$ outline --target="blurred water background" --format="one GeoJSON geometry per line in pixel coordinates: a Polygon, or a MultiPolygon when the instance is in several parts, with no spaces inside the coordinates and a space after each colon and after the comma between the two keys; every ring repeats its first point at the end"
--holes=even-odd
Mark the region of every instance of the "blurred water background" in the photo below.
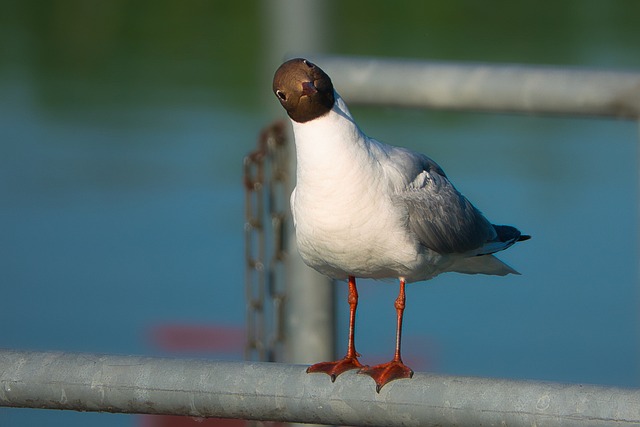
{"type": "MultiPolygon", "coordinates": [[[[323,53],[428,59],[579,66],[618,70],[640,70],[640,3],[633,1],[489,2],[463,1],[401,2],[322,2],[313,16],[278,16],[273,2],[69,1],[4,1],[0,7],[0,344],[4,348],[138,354],[168,354],[149,338],[158,325],[209,325],[241,331],[244,326],[242,157],[253,148],[259,129],[283,114],[270,91],[271,76],[282,57],[300,46],[274,45],[273,28],[310,27],[322,39],[323,53]]],[[[351,108],[363,130],[380,140],[425,152],[439,162],[454,182],[493,222],[513,224],[535,237],[500,256],[524,275],[503,278],[449,274],[409,287],[405,327],[405,359],[416,369],[449,374],[524,378],[640,387],[640,344],[638,274],[638,122],[629,121],[387,109],[351,108]]],[[[367,283],[360,288],[357,346],[367,363],[386,360],[392,355],[396,285],[367,283]]],[[[62,425],[140,425],[136,416],[0,408],[1,426],[62,425]]],[[[223,344],[206,357],[242,359],[241,346],[223,344]]],[[[339,326],[346,331],[346,304],[341,300],[339,326]]]]}

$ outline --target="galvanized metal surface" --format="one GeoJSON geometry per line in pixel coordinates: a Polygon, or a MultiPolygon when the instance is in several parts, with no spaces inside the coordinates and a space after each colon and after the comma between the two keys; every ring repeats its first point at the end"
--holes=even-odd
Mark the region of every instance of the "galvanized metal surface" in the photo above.
{"type": "Polygon", "coordinates": [[[289,245],[292,249],[286,263],[286,272],[288,279],[286,315],[286,362],[310,364],[323,361],[336,360],[335,328],[336,324],[335,305],[335,286],[347,286],[343,283],[335,284],[327,277],[322,275],[304,264],[297,250],[295,238],[292,232],[289,245]]]}
{"type": "Polygon", "coordinates": [[[385,426],[469,426],[488,425],[543,426],[582,426],[640,425],[640,390],[592,386],[446,376],[416,373],[413,379],[393,381],[377,394],[371,378],[351,371],[342,375],[333,384],[325,374],[306,374],[304,366],[249,362],[222,362],[141,357],[0,350],[0,406],[134,413],[186,415],[194,417],[219,417],[346,425],[385,426]]]}
{"type": "Polygon", "coordinates": [[[640,118],[640,72],[627,72],[541,66],[432,62],[428,61],[310,55],[310,59],[314,61],[330,75],[337,90],[350,105],[400,106],[405,107],[547,114],[560,114],[616,117],[630,119],[640,118]]]}

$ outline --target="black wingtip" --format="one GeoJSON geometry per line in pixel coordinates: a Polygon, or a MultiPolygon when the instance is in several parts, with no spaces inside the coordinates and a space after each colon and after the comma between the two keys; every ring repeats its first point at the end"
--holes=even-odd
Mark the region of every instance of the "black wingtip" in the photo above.
{"type": "Polygon", "coordinates": [[[531,236],[527,235],[522,235],[518,229],[512,226],[504,225],[497,225],[493,225],[497,233],[499,241],[507,243],[512,244],[518,241],[522,241],[530,239],[531,236]]]}

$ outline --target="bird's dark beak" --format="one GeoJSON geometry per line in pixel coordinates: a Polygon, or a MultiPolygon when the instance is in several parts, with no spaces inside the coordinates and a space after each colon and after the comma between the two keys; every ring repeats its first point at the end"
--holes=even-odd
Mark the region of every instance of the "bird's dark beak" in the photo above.
{"type": "Polygon", "coordinates": [[[307,96],[310,96],[318,92],[316,88],[313,83],[314,82],[303,82],[302,85],[302,93],[307,96]]]}

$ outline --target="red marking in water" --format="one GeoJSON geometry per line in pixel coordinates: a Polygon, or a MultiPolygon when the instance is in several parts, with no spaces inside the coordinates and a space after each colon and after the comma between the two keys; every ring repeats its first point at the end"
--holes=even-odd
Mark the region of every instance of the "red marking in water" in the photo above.
{"type": "MultiPolygon", "coordinates": [[[[186,416],[172,416],[150,415],[145,415],[141,417],[139,425],[142,427],[224,427],[242,427],[250,425],[250,421],[234,419],[212,418],[203,419],[186,416]]],[[[261,422],[261,424],[267,427],[284,427],[286,423],[274,422],[261,422]]]]}
{"type": "Polygon", "coordinates": [[[225,326],[201,325],[177,325],[162,325],[153,327],[150,332],[152,343],[157,347],[165,351],[180,352],[220,352],[229,353],[242,352],[244,347],[245,339],[245,331],[243,327],[225,326]]]}

